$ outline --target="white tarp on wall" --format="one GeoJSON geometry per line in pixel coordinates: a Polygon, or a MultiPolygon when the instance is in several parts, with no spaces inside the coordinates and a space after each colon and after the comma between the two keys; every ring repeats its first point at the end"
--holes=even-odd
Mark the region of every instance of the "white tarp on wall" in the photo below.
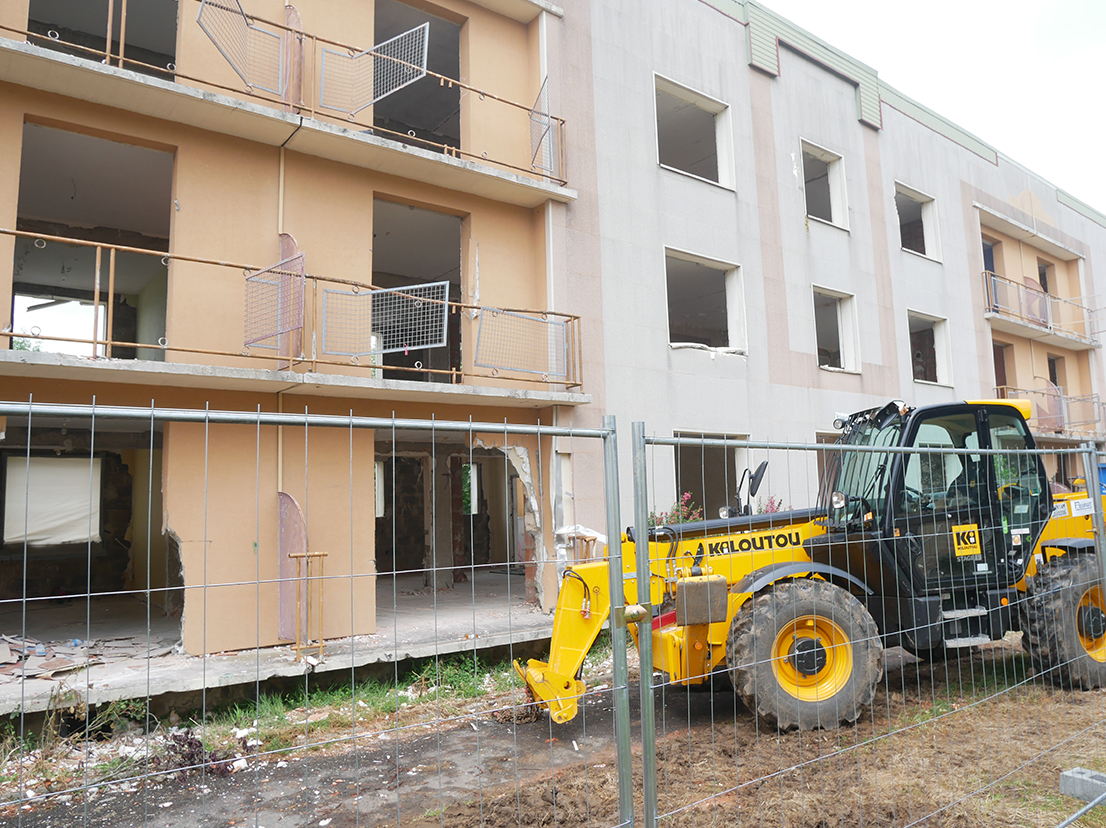
{"type": "Polygon", "coordinates": [[[73,457],[29,457],[29,491],[28,486],[28,457],[8,456],[6,466],[4,517],[4,544],[23,544],[25,537],[28,545],[37,546],[99,541],[100,516],[101,462],[99,458],[90,459],[73,457]]]}

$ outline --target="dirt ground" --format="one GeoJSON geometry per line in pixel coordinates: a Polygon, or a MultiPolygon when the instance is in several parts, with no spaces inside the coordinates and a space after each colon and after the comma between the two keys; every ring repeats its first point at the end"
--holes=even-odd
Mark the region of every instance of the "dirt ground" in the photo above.
{"type": "MultiPolygon", "coordinates": [[[[1013,653],[1000,651],[939,665],[909,664],[889,671],[872,708],[855,726],[829,731],[779,734],[753,718],[723,683],[699,693],[665,686],[656,690],[657,803],[663,826],[751,825],[759,827],[843,828],[857,826],[1054,826],[1083,803],[1058,795],[1059,772],[1077,765],[1106,772],[1106,692],[1061,691],[1024,676],[1025,660],[1013,653]]],[[[86,800],[50,801],[0,815],[0,823],[46,828],[75,825],[195,827],[247,825],[255,828],[377,826],[470,827],[618,825],[617,774],[608,688],[597,688],[571,723],[554,726],[545,715],[532,722],[503,721],[486,707],[446,722],[364,734],[314,750],[262,757],[231,777],[164,777],[146,784],[103,786],[86,800]]],[[[632,695],[635,810],[642,814],[639,706],[636,691],[632,695]]],[[[1080,826],[1106,826],[1106,815],[1090,815],[1080,826]]]]}

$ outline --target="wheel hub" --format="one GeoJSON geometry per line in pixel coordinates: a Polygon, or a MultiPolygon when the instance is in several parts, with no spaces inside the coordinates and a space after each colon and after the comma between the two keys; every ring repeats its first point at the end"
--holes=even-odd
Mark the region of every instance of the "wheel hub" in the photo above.
{"type": "Polygon", "coordinates": [[[1097,639],[1106,635],[1106,614],[1098,607],[1092,604],[1080,607],[1077,618],[1078,630],[1080,635],[1088,639],[1097,639]]]}
{"type": "Polygon", "coordinates": [[[827,654],[820,639],[808,638],[802,638],[794,641],[790,649],[789,656],[797,671],[807,677],[814,676],[824,669],[827,663],[827,654]]]}

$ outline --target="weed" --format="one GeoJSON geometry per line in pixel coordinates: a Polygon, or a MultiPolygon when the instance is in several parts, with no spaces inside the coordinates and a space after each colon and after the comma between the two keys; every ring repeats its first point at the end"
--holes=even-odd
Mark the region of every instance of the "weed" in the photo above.
{"type": "Polygon", "coordinates": [[[199,737],[190,729],[171,734],[166,738],[165,753],[154,760],[155,767],[162,772],[178,772],[183,778],[188,772],[206,768],[215,776],[225,776],[231,773],[230,755],[214,750],[207,750],[199,737]]]}

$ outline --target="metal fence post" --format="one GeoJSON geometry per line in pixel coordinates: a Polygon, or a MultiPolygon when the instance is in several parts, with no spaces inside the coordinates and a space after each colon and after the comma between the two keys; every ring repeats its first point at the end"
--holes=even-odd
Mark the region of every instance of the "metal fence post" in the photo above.
{"type": "MultiPolygon", "coordinates": [[[[638,622],[638,646],[640,666],[640,705],[642,753],[643,821],[645,828],[654,828],[657,821],[657,795],[655,721],[652,679],[652,613],[648,612],[644,620],[638,622]]],[[[639,421],[632,425],[632,447],[634,486],[634,516],[636,569],[638,602],[651,611],[650,585],[645,424],[639,421]]]]}
{"type": "Polygon", "coordinates": [[[1106,519],[1104,519],[1103,500],[1098,475],[1098,453],[1094,443],[1089,441],[1083,444],[1084,454],[1084,477],[1089,497],[1092,504],[1092,518],[1096,555],[1099,567],[1099,579],[1104,589],[1106,589],[1106,519]]]}
{"type": "Polygon", "coordinates": [[[610,431],[604,437],[604,466],[607,530],[607,558],[611,609],[609,623],[612,647],[613,667],[612,695],[616,749],[618,764],[619,826],[633,825],[633,782],[629,716],[629,693],[627,659],[627,631],[625,626],[616,622],[617,611],[624,606],[624,584],[622,574],[622,559],[616,420],[612,414],[603,417],[603,428],[610,431]]]}

